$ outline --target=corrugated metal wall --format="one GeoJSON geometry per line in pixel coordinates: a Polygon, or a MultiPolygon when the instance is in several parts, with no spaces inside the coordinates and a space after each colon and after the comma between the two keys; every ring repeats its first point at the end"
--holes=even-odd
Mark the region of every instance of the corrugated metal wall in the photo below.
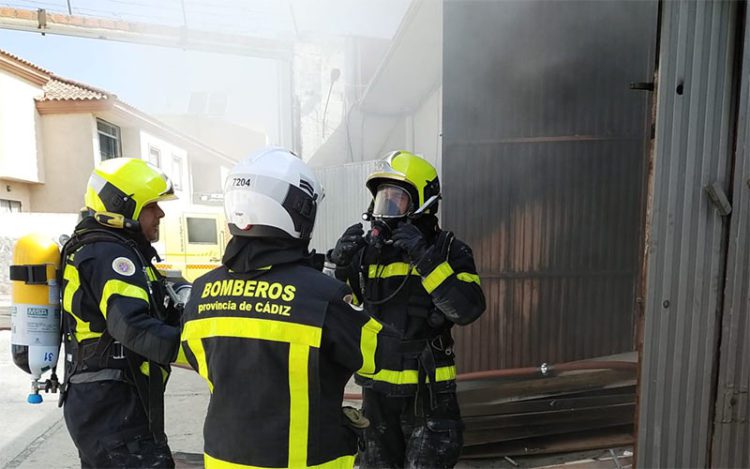
{"type": "Polygon", "coordinates": [[[745,14],[744,48],[742,61],[740,105],[738,119],[732,195],[732,211],[728,246],[726,284],[721,332],[718,386],[714,416],[714,429],[711,459],[713,467],[728,467],[745,468],[750,467],[750,437],[748,399],[748,388],[750,384],[750,320],[748,316],[750,301],[750,101],[750,30],[750,9],[745,14]]]}
{"type": "Polygon", "coordinates": [[[495,2],[455,0],[445,2],[444,25],[443,224],[472,246],[489,307],[481,320],[466,328],[455,328],[460,372],[563,362],[633,350],[634,310],[642,240],[643,186],[647,135],[648,92],[629,90],[629,83],[650,81],[653,73],[657,4],[653,2],[595,2],[511,1],[495,2]]]}
{"type": "MultiPolygon", "coordinates": [[[[325,190],[325,197],[318,213],[311,243],[311,247],[323,253],[334,247],[336,242],[346,228],[355,223],[362,221],[361,215],[368,207],[372,197],[365,185],[366,178],[375,168],[376,161],[365,161],[351,164],[314,169],[315,173],[325,190]]],[[[370,225],[365,224],[365,228],[370,225]]]]}
{"type": "Polygon", "coordinates": [[[739,3],[700,1],[668,2],[662,3],[652,222],[650,237],[641,380],[637,463],[639,467],[703,467],[707,466],[713,403],[724,266],[727,223],[711,205],[704,190],[705,185],[717,182],[727,191],[730,183],[730,164],[734,113],[733,90],[735,23],[739,3]]]}

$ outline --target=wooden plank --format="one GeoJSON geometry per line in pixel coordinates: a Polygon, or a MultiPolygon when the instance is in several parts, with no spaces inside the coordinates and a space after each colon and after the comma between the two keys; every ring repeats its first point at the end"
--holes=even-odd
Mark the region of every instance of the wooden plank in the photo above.
{"type": "Polygon", "coordinates": [[[531,425],[494,430],[481,430],[475,431],[465,430],[464,435],[464,446],[471,446],[516,440],[523,440],[544,437],[550,437],[587,431],[601,430],[614,427],[620,427],[624,425],[632,425],[635,419],[634,412],[630,412],[626,414],[614,417],[606,416],[586,421],[573,421],[549,425],[545,424],[531,425]]]}
{"type": "Polygon", "coordinates": [[[619,467],[625,468],[633,466],[632,456],[619,456],[616,463],[613,458],[588,459],[588,460],[575,461],[562,464],[549,465],[535,468],[536,469],[613,469],[619,467]]]}
{"type": "Polygon", "coordinates": [[[607,429],[602,429],[565,435],[553,438],[547,436],[543,437],[473,446],[464,446],[461,458],[466,459],[542,454],[559,453],[633,445],[632,425],[607,429]]]}
{"type": "Polygon", "coordinates": [[[625,388],[609,389],[578,394],[560,396],[523,401],[492,403],[477,402],[470,405],[464,404],[461,408],[461,412],[464,417],[518,413],[550,411],[566,409],[587,408],[587,407],[613,405],[635,401],[635,387],[625,388]]]}
{"type": "Polygon", "coordinates": [[[482,383],[482,387],[471,389],[459,389],[458,396],[460,405],[469,405],[476,402],[491,403],[498,403],[532,399],[574,392],[579,392],[610,387],[635,386],[635,375],[632,371],[612,370],[601,371],[572,373],[548,378],[510,382],[501,382],[493,381],[482,383]]]}
{"type": "Polygon", "coordinates": [[[463,419],[467,429],[474,431],[483,430],[492,430],[542,424],[547,425],[561,424],[572,422],[585,422],[610,417],[615,420],[619,420],[622,416],[629,415],[634,416],[635,408],[634,399],[630,402],[604,406],[596,406],[585,408],[565,409],[543,412],[533,412],[510,414],[467,417],[463,419]]]}

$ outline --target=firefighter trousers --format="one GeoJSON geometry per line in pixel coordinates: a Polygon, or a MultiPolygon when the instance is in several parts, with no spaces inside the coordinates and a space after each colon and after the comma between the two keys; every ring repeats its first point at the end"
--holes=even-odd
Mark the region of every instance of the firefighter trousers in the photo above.
{"type": "Polygon", "coordinates": [[[400,397],[390,396],[365,388],[363,392],[363,410],[371,425],[364,431],[359,462],[361,468],[451,468],[457,463],[463,443],[463,427],[455,392],[440,393],[435,396],[437,406],[431,410],[428,396],[412,396],[400,397]]]}
{"type": "Polygon", "coordinates": [[[170,449],[166,443],[156,443],[149,429],[148,419],[135,387],[127,382],[107,380],[75,384],[69,384],[64,406],[64,416],[67,428],[79,452],[82,467],[151,468],[174,468],[174,463],[170,449]]]}

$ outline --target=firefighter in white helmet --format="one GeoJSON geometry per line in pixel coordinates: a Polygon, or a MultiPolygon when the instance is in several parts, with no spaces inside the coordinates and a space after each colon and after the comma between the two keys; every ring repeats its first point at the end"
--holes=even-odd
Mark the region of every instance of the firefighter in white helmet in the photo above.
{"type": "Polygon", "coordinates": [[[79,452],[82,467],[175,467],[164,433],[163,395],[170,364],[177,356],[179,345],[179,320],[174,309],[165,306],[165,284],[151,262],[156,253],[151,243],[158,240],[160,219],[165,215],[158,203],[176,198],[169,178],[158,168],[140,159],[118,158],[101,162],[91,174],[85,196],[86,207],[82,220],[63,249],[63,328],[66,351],[66,374],[64,398],[64,413],[66,425],[79,452]]]}
{"type": "Polygon", "coordinates": [[[358,373],[356,381],[364,387],[363,411],[372,424],[366,429],[360,467],[421,467],[428,468],[451,467],[457,462],[462,444],[462,424],[455,391],[456,370],[451,329],[455,324],[464,325],[476,320],[485,309],[485,301],[470,248],[448,231],[441,230],[436,216],[440,187],[436,169],[421,157],[406,151],[394,151],[385,156],[375,171],[368,176],[366,185],[374,197],[367,215],[373,226],[366,237],[360,223],[347,229],[328,256],[337,265],[336,276],[350,284],[358,302],[379,321],[394,327],[404,335],[403,341],[388,351],[392,367],[373,374],[358,373]]]}
{"type": "Polygon", "coordinates": [[[354,372],[375,373],[382,367],[381,356],[388,343],[398,343],[398,335],[351,304],[351,290],[344,284],[314,269],[308,248],[323,190],[312,171],[296,156],[283,148],[266,148],[235,165],[225,183],[225,211],[232,236],[220,267],[195,280],[194,293],[185,310],[181,339],[188,362],[207,382],[212,394],[204,427],[204,459],[206,467],[261,467],[265,468],[352,467],[357,450],[355,432],[366,424],[352,408],[342,412],[342,399],[345,385],[354,372]]]}

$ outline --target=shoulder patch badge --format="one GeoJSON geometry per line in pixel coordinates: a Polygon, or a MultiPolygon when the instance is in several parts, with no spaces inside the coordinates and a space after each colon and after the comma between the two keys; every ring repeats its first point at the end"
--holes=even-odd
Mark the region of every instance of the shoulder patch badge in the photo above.
{"type": "Polygon", "coordinates": [[[124,276],[131,276],[135,273],[136,269],[134,263],[129,259],[125,257],[119,257],[113,260],[112,265],[113,270],[117,273],[124,276]]]}

